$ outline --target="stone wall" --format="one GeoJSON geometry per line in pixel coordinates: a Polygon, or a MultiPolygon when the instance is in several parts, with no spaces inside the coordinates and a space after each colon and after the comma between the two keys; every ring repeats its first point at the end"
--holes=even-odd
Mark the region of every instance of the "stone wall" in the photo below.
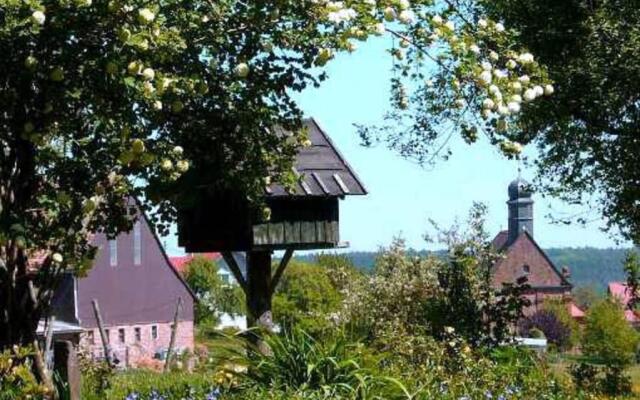
{"type": "MultiPolygon", "coordinates": [[[[109,342],[114,356],[119,362],[119,366],[128,367],[136,367],[142,364],[151,363],[156,356],[160,354],[164,357],[169,346],[172,323],[168,322],[159,323],[109,326],[104,328],[108,330],[109,342]],[[121,341],[120,329],[124,329],[124,342],[121,341]],[[136,336],[136,328],[140,329],[139,341],[136,336]],[[157,337],[153,337],[153,327],[156,327],[157,337]]],[[[86,330],[81,336],[80,346],[94,359],[104,359],[104,353],[99,330],[95,328],[86,330]]],[[[185,351],[194,351],[194,338],[193,321],[179,321],[178,326],[175,348],[178,353],[185,351]]]]}

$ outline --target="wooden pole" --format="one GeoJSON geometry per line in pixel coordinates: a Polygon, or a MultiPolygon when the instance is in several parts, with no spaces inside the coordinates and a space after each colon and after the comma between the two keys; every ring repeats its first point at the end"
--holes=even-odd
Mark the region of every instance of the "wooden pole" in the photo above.
{"type": "Polygon", "coordinates": [[[175,344],[176,337],[179,318],[179,316],[182,306],[182,299],[180,296],[177,301],[173,322],[171,334],[170,341],[167,353],[164,368],[165,373],[169,370],[170,362],[175,344]]]}
{"type": "Polygon", "coordinates": [[[98,301],[95,299],[93,299],[92,302],[94,312],[102,342],[106,361],[109,366],[112,366],[111,359],[111,351],[109,341],[107,337],[105,332],[102,318],[99,307],[98,301]]]}
{"type": "Polygon", "coordinates": [[[248,311],[247,320],[248,327],[257,327],[272,331],[273,327],[271,304],[271,251],[252,251],[248,253],[247,262],[247,307],[248,311]]]}
{"type": "Polygon", "coordinates": [[[45,339],[44,354],[45,364],[49,373],[53,370],[53,351],[52,347],[53,333],[53,327],[55,320],[55,316],[51,316],[48,321],[47,325],[47,329],[45,339]]]}
{"type": "Polygon", "coordinates": [[[268,332],[273,332],[274,325],[273,324],[271,307],[272,303],[271,274],[271,251],[252,251],[247,253],[247,289],[246,293],[247,315],[247,328],[253,328],[247,332],[247,337],[260,352],[266,355],[272,354],[271,350],[262,337],[262,333],[268,332]]]}
{"type": "Polygon", "coordinates": [[[270,291],[271,295],[273,295],[282,276],[287,266],[293,255],[294,249],[287,249],[276,270],[271,280],[271,286],[270,291]]]}
{"type": "Polygon", "coordinates": [[[53,399],[57,399],[57,395],[53,381],[52,376],[48,370],[44,358],[42,349],[40,349],[39,343],[37,339],[34,339],[32,345],[34,349],[34,361],[35,367],[43,381],[43,385],[49,390],[53,399]]]}

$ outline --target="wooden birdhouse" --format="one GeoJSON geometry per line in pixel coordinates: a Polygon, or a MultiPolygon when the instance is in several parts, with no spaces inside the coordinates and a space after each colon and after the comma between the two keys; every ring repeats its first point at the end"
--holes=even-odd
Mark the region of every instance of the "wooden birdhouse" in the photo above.
{"type": "Polygon", "coordinates": [[[266,220],[253,209],[243,193],[229,191],[220,193],[203,192],[195,207],[180,210],[178,225],[179,244],[189,253],[208,252],[220,252],[247,296],[249,322],[269,326],[271,322],[271,296],[294,250],[301,250],[334,248],[340,246],[339,223],[339,200],[350,195],[365,195],[367,190],[328,136],[313,119],[305,120],[311,146],[299,149],[295,163],[295,170],[300,178],[294,191],[286,191],[283,187],[274,184],[265,188],[264,199],[271,212],[270,218],[266,220]],[[247,252],[247,272],[243,276],[232,254],[236,251],[247,252]],[[271,255],[274,250],[286,250],[275,272],[271,273],[271,255]]]}
{"type": "Polygon", "coordinates": [[[295,170],[301,177],[293,193],[276,184],[265,188],[265,201],[271,212],[270,220],[265,221],[262,215],[252,209],[242,193],[207,193],[205,198],[198,202],[202,206],[181,211],[178,229],[179,243],[189,252],[318,249],[336,247],[340,244],[339,227],[339,200],[349,195],[365,195],[366,190],[352,169],[326,134],[313,119],[305,121],[312,146],[300,149],[296,159],[295,170]]]}

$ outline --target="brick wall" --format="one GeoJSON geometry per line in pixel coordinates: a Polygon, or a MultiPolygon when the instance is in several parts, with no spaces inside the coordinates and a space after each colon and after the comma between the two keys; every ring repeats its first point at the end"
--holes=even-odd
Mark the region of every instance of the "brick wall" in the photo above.
{"type": "Polygon", "coordinates": [[[538,287],[525,296],[532,304],[523,311],[528,316],[542,309],[543,302],[547,299],[563,299],[571,293],[570,287],[562,288],[564,282],[541,250],[528,235],[522,233],[506,251],[503,258],[493,267],[493,286],[500,289],[503,283],[512,283],[525,274],[528,279],[528,284],[533,287],[538,287]],[[525,270],[526,265],[528,269],[528,274],[525,270]]]}
{"type": "Polygon", "coordinates": [[[497,263],[493,271],[493,282],[496,287],[501,287],[502,282],[514,282],[523,275],[525,265],[529,266],[528,283],[532,286],[558,286],[562,285],[562,280],[554,270],[552,266],[544,255],[528,236],[523,234],[510,246],[505,255],[505,258],[497,263]]]}
{"type": "MultiPolygon", "coordinates": [[[[120,365],[127,367],[136,367],[141,363],[154,358],[155,354],[160,352],[165,353],[168,348],[170,340],[172,323],[154,323],[152,324],[119,325],[107,327],[111,348],[116,358],[120,360],[120,365]],[[124,329],[124,344],[121,340],[120,330],[124,329]],[[136,328],[140,328],[140,339],[136,338],[136,328]],[[157,331],[157,337],[153,338],[153,326],[157,331]]],[[[80,346],[95,359],[100,359],[104,357],[103,348],[98,328],[86,330],[81,336],[80,346]]],[[[193,352],[194,344],[193,321],[179,321],[175,345],[175,349],[179,352],[188,350],[193,352]]]]}

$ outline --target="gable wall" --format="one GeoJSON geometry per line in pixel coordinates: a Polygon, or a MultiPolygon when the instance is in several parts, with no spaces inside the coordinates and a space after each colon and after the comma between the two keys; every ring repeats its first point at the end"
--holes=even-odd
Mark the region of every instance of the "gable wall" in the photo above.
{"type": "Polygon", "coordinates": [[[521,234],[516,240],[508,249],[505,253],[506,258],[499,262],[494,268],[493,281],[495,287],[501,287],[502,282],[515,282],[518,278],[522,276],[523,267],[526,263],[530,268],[530,272],[528,276],[528,284],[532,286],[561,286],[563,282],[542,253],[527,235],[521,234]]]}
{"type": "Polygon", "coordinates": [[[94,298],[98,300],[101,312],[105,325],[112,326],[166,322],[173,320],[177,298],[182,297],[183,305],[180,320],[193,321],[193,299],[187,289],[168,264],[145,219],[140,219],[142,259],[141,265],[134,265],[134,232],[124,233],[117,237],[118,264],[114,268],[110,264],[109,245],[105,235],[97,235],[94,241],[100,248],[94,266],[86,277],[78,280],[78,310],[81,327],[88,329],[97,327],[91,302],[94,298]]]}

